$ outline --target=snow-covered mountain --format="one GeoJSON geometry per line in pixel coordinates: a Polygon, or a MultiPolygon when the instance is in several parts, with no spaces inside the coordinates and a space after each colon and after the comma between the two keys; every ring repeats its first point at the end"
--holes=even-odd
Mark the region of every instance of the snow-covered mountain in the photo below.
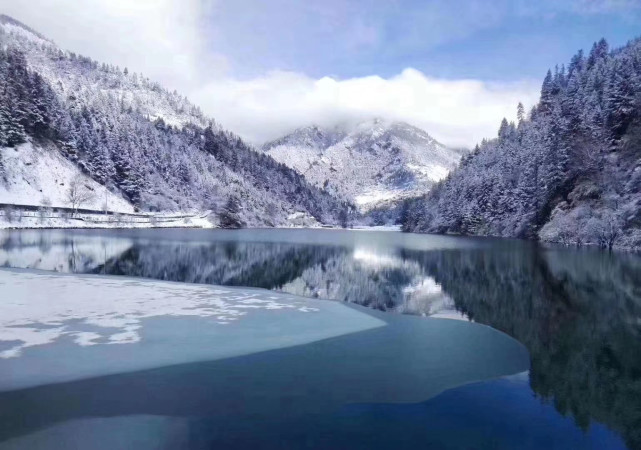
{"type": "MultiPolygon", "coordinates": [[[[68,183],[43,183],[39,176],[34,185],[35,167],[29,158],[18,158],[13,152],[44,155],[41,161],[57,161],[65,167],[67,178],[87,177],[105,187],[115,196],[112,205],[119,199],[129,203],[123,206],[150,211],[214,210],[222,226],[280,226],[292,224],[291,216],[308,224],[345,222],[351,206],[307,182],[304,177],[248,145],[237,136],[223,129],[180,94],[171,92],[142,75],[63,50],[47,38],[16,20],[0,14],[0,203],[19,203],[28,200],[30,205],[41,205],[44,200],[64,199],[68,183]],[[62,164],[59,157],[73,164],[62,164]],[[25,195],[34,190],[38,195],[25,195]]],[[[83,182],[90,190],[96,188],[92,183],[83,182]]],[[[38,164],[38,170],[46,170],[46,164],[38,164]]]]}
{"type": "Polygon", "coordinates": [[[406,123],[375,118],[348,128],[342,127],[327,129],[316,126],[301,128],[277,140],[265,144],[261,147],[265,153],[301,173],[312,183],[344,199],[355,202],[363,212],[406,198],[426,194],[434,183],[444,178],[458,163],[463,153],[461,150],[449,148],[438,142],[424,131],[406,123]]]}
{"type": "Polygon", "coordinates": [[[471,152],[445,182],[427,196],[409,205],[404,215],[404,230],[413,232],[448,233],[528,238],[570,245],[590,245],[641,250],[641,37],[611,51],[605,39],[594,43],[589,53],[580,51],[572,57],[566,69],[548,71],[543,81],[539,103],[525,116],[522,103],[518,105],[519,119],[517,123],[502,120],[495,139],[485,140],[471,152]]]}
{"type": "Polygon", "coordinates": [[[82,98],[89,91],[99,90],[104,96],[109,93],[117,96],[123,107],[134,109],[151,120],[162,118],[166,124],[176,126],[191,124],[206,127],[210,121],[197,106],[190,103],[188,99],[175,91],[171,92],[140,74],[121,72],[120,68],[107,65],[59,48],[55,43],[36,31],[9,16],[0,14],[0,27],[7,43],[23,51],[30,67],[51,84],[57,92],[82,98]]]}

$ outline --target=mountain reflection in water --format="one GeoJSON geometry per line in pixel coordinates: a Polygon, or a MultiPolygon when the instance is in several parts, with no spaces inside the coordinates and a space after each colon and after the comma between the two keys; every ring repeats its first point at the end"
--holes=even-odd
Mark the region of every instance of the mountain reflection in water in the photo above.
{"type": "Polygon", "coordinates": [[[151,230],[147,231],[28,231],[0,233],[0,265],[83,273],[99,273],[198,283],[261,287],[307,296],[352,302],[378,309],[410,314],[465,318],[501,330],[526,345],[531,355],[530,386],[543,401],[552,402],[559,413],[571,416],[584,430],[595,420],[620,433],[630,448],[641,448],[641,256],[576,249],[543,248],[525,242],[410,235],[388,232],[353,232],[314,230],[289,230],[199,231],[151,230]]]}

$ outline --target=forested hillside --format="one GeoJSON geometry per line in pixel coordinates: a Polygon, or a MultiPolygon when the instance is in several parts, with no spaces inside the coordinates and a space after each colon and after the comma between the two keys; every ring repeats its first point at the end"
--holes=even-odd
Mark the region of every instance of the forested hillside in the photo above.
{"type": "Polygon", "coordinates": [[[497,138],[481,142],[470,155],[463,158],[460,168],[433,189],[427,196],[407,204],[403,216],[403,229],[410,231],[522,237],[569,244],[591,244],[606,247],[640,248],[641,241],[641,39],[611,52],[605,40],[595,43],[587,56],[581,50],[572,58],[569,64],[548,72],[542,85],[540,101],[527,115],[519,103],[518,110],[518,123],[509,123],[504,119],[500,126],[497,138]]]}
{"type": "Polygon", "coordinates": [[[248,146],[238,137],[222,129],[176,92],[170,92],[140,75],[64,51],[33,30],[6,16],[0,16],[0,148],[0,183],[5,176],[1,153],[26,141],[53,143],[64,156],[78,165],[84,173],[122,195],[140,209],[149,211],[189,209],[214,210],[219,214],[221,226],[264,225],[287,224],[288,217],[302,213],[323,223],[338,223],[339,216],[345,219],[349,206],[308,183],[301,175],[248,146]]]}

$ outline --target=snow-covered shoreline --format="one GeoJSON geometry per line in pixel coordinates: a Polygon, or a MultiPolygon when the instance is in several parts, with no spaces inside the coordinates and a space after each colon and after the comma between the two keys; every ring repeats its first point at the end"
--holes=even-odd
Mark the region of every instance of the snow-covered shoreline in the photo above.
{"type": "Polygon", "coordinates": [[[4,178],[0,183],[0,204],[26,205],[38,207],[67,208],[71,206],[69,202],[68,193],[69,188],[74,182],[78,183],[91,194],[83,201],[75,206],[99,211],[106,210],[126,214],[133,214],[135,210],[133,205],[120,195],[111,191],[101,184],[86,175],[73,163],[67,159],[51,145],[36,145],[31,141],[13,148],[2,148],[2,163],[4,167],[4,178]]]}
{"type": "Polygon", "coordinates": [[[4,149],[2,160],[6,171],[6,179],[0,182],[0,229],[98,228],[210,228],[214,226],[208,218],[208,212],[200,211],[154,213],[137,213],[133,205],[120,195],[111,191],[85,174],[80,169],[54,149],[28,142],[13,149],[4,149]],[[69,197],[69,188],[74,182],[79,183],[89,194],[85,200],[71,208],[69,197]]]}
{"type": "MultiPolygon", "coordinates": [[[[214,229],[219,228],[216,218],[212,217],[210,212],[177,213],[172,214],[162,213],[131,214],[109,213],[76,213],[72,215],[68,212],[52,213],[44,210],[38,211],[24,211],[12,206],[11,214],[15,216],[7,220],[6,211],[0,208],[0,230],[57,229],[134,229],[167,228],[195,228],[214,229]]],[[[300,224],[295,220],[291,220],[289,225],[269,227],[263,226],[244,227],[250,229],[343,229],[336,226],[328,226],[317,223],[300,224]]],[[[397,230],[393,227],[354,227],[353,230],[397,230]]]]}
{"type": "Polygon", "coordinates": [[[117,229],[140,228],[214,228],[215,224],[210,221],[208,213],[142,214],[123,214],[110,212],[106,213],[77,213],[73,214],[67,211],[55,211],[48,209],[43,209],[35,211],[22,209],[13,205],[9,208],[0,209],[0,229],[117,229]]]}

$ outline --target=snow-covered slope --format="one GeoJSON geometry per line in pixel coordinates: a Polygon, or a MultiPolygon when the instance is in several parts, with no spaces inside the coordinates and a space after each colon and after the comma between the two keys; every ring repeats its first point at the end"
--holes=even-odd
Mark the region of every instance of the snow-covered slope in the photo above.
{"type": "MultiPolygon", "coordinates": [[[[55,183],[64,167],[67,179],[80,172],[129,202],[116,207],[135,207],[144,212],[213,211],[212,219],[224,217],[220,226],[272,226],[338,224],[341,217],[351,214],[352,206],[309,183],[299,174],[253,148],[232,133],[221,128],[184,97],[124,68],[110,66],[59,48],[52,42],[27,26],[9,17],[0,15],[0,140],[0,185],[12,181],[1,189],[6,203],[39,204],[46,195],[58,207],[64,191],[55,183]],[[36,142],[39,148],[53,153],[40,157],[46,162],[35,167],[24,163],[32,157],[11,162],[14,146],[36,142]]],[[[101,210],[106,193],[96,204],[83,207],[101,210]]],[[[121,211],[112,207],[112,201],[108,201],[110,210],[121,211]]]]}
{"type": "Polygon", "coordinates": [[[279,161],[303,174],[311,182],[343,198],[353,201],[364,211],[405,198],[425,194],[434,183],[444,178],[458,163],[462,154],[461,150],[451,149],[439,143],[423,130],[402,122],[387,121],[377,118],[357,124],[354,128],[323,129],[317,126],[301,128],[286,136],[263,145],[262,150],[279,161]]]}
{"type": "Polygon", "coordinates": [[[77,166],[65,158],[55,149],[27,143],[13,148],[1,148],[2,159],[6,175],[6,181],[0,182],[0,203],[7,204],[60,207],[71,208],[68,198],[69,187],[72,181],[78,181],[92,193],[91,198],[78,206],[84,209],[90,209],[101,211],[106,207],[109,211],[124,213],[134,213],[134,208],[130,203],[120,196],[110,191],[100,184],[83,174],[77,166]]]}
{"type": "Polygon", "coordinates": [[[0,14],[0,30],[7,34],[12,44],[24,52],[30,67],[42,75],[60,95],[79,97],[90,91],[94,93],[100,92],[104,94],[110,93],[116,96],[124,108],[130,108],[152,119],[161,118],[169,125],[181,126],[189,123],[203,127],[207,125],[208,121],[199,108],[191,104],[188,99],[175,92],[170,92],[164,89],[158,84],[139,74],[127,73],[123,78],[119,69],[102,65],[100,67],[107,70],[95,70],[98,66],[98,62],[61,49],[52,41],[13,18],[0,14]]]}

